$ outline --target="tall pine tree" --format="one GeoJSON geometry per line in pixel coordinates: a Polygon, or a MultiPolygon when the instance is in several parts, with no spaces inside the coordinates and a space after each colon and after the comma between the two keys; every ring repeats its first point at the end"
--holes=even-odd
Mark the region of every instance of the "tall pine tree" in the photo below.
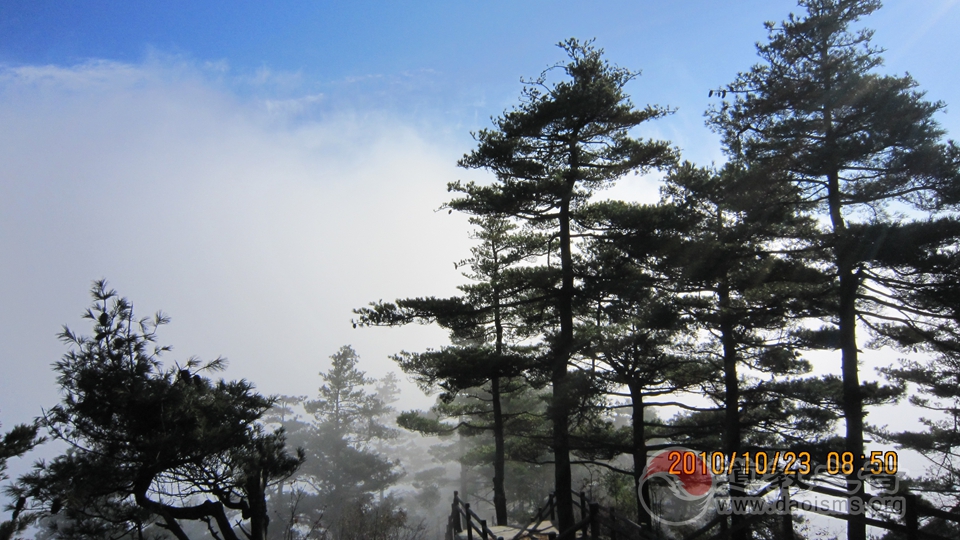
{"type": "MultiPolygon", "coordinates": [[[[882,209],[894,200],[922,208],[957,200],[958,148],[940,143],[943,133],[932,116],[944,107],[943,103],[925,101],[913,78],[878,75],[874,70],[883,63],[878,50],[870,45],[872,31],[850,29],[857,21],[880,7],[879,0],[800,0],[807,16],[790,18],[778,26],[768,22],[769,42],[757,47],[761,62],[726,87],[737,99],[711,112],[711,123],[721,134],[733,160],[744,160],[756,174],[786,179],[801,190],[807,207],[823,215],[826,223],[821,237],[817,241],[837,287],[837,302],[827,321],[836,327],[841,352],[842,408],[846,425],[845,449],[855,457],[855,467],[848,479],[855,486],[864,448],[864,401],[858,365],[857,320],[869,310],[859,299],[869,278],[863,270],[866,264],[850,246],[851,226],[860,221],[887,220],[882,209]]],[[[847,538],[864,540],[865,526],[850,522],[847,538]]],[[[853,496],[864,497],[861,485],[853,496]]]]}
{"type": "MultiPolygon", "coordinates": [[[[544,240],[539,234],[518,234],[516,225],[502,217],[494,215],[469,220],[479,228],[473,237],[480,242],[471,249],[471,257],[456,264],[469,270],[463,274],[474,282],[458,287],[465,295],[448,299],[426,298],[401,299],[394,303],[380,302],[354,311],[359,315],[356,325],[396,326],[413,322],[438,324],[450,330],[453,345],[420,353],[400,353],[394,357],[406,373],[413,375],[425,389],[442,388],[448,407],[460,391],[485,387],[489,394],[489,407],[476,408],[476,401],[464,410],[467,416],[490,416],[488,428],[493,431],[495,447],[494,458],[494,506],[498,525],[507,525],[507,504],[505,486],[505,428],[507,416],[502,409],[504,394],[523,389],[526,385],[521,377],[532,365],[533,348],[522,344],[538,326],[525,321],[521,311],[536,300],[539,290],[534,284],[543,281],[544,269],[524,264],[544,252],[544,240]]],[[[404,417],[407,427],[424,432],[431,431],[421,419],[408,415],[404,417]]]]}
{"type": "Polygon", "coordinates": [[[603,51],[573,39],[560,44],[571,60],[560,67],[567,79],[549,84],[550,69],[525,85],[519,105],[494,120],[495,129],[475,133],[479,146],[460,161],[462,167],[488,169],[497,175],[497,183],[488,186],[454,183],[448,189],[464,195],[449,202],[451,208],[476,215],[501,215],[514,217],[555,237],[560,259],[560,282],[548,302],[556,315],[557,327],[550,337],[551,350],[548,368],[554,391],[549,413],[552,419],[556,499],[560,530],[567,530],[575,524],[573,511],[569,421],[573,390],[567,376],[571,359],[579,350],[574,338],[574,304],[579,291],[574,269],[576,221],[579,210],[595,190],[608,186],[626,174],[663,166],[671,162],[674,156],[667,142],[643,141],[629,137],[628,130],[669,112],[656,105],[637,110],[625,93],[625,87],[638,73],[610,65],[602,56],[603,51]]]}

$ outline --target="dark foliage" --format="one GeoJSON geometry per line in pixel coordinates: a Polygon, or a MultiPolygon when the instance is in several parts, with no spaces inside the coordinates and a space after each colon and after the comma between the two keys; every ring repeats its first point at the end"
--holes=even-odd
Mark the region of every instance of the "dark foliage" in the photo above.
{"type": "Polygon", "coordinates": [[[256,393],[248,381],[212,381],[198,373],[223,369],[223,358],[203,365],[193,358],[181,366],[164,369],[158,357],[171,348],[154,345],[157,328],[170,320],[162,314],[142,319],[135,318],[133,306],[100,280],[92,288],[94,304],[83,316],[93,322],[93,336],[78,335],[65,327],[59,337],[72,349],[54,366],[64,400],[46,412],[39,422],[51,437],[68,443],[68,452],[48,462],[39,462],[34,471],[21,477],[10,493],[30,500],[26,510],[33,519],[49,518],[44,523],[56,529],[58,537],[114,538],[161,528],[181,539],[187,538],[180,521],[193,520],[215,523],[223,539],[238,539],[232,520],[236,517],[249,521],[249,538],[263,539],[267,528],[265,490],[269,482],[291,475],[302,461],[302,456],[290,455],[285,448],[283,431],[267,433],[256,423],[274,401],[256,393]]]}

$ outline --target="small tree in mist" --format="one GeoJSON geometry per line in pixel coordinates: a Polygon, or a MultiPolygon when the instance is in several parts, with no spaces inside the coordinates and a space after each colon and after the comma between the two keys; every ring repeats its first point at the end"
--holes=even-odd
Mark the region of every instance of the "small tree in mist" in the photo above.
{"type": "Polygon", "coordinates": [[[360,358],[350,346],[345,346],[332,356],[330,371],[320,373],[323,384],[316,399],[305,402],[306,411],[314,417],[312,430],[317,442],[308,449],[313,458],[303,472],[310,475],[326,495],[328,512],[337,510],[344,501],[361,500],[394,483],[400,476],[397,465],[376,451],[372,442],[393,437],[392,429],[382,423],[381,419],[391,410],[377,394],[368,392],[365,387],[376,382],[356,367],[360,358]]]}
{"type": "Polygon", "coordinates": [[[335,540],[354,538],[363,531],[376,530],[378,535],[392,538],[404,531],[406,515],[385,492],[403,476],[398,462],[383,455],[384,443],[396,437],[397,431],[385,422],[393,410],[386,401],[395,399],[396,388],[395,379],[382,380],[378,391],[371,391],[376,382],[358,367],[360,358],[350,346],[344,346],[331,356],[330,370],[320,373],[322,384],[315,399],[300,397],[283,398],[281,406],[273,411],[271,420],[287,427],[291,439],[305,448],[306,460],[296,476],[273,495],[288,505],[286,509],[278,513],[285,522],[285,534],[290,538],[331,538],[335,540]]]}

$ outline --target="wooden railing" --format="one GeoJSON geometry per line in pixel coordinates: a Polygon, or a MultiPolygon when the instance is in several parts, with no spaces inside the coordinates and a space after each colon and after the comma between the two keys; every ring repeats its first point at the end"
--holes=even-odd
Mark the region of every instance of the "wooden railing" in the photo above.
{"type": "MultiPolygon", "coordinates": [[[[580,538],[619,540],[656,540],[660,537],[655,532],[628,519],[617,516],[613,508],[605,508],[589,500],[583,492],[574,492],[574,504],[580,518],[572,528],[558,533],[552,532],[547,535],[552,540],[572,540],[580,532],[580,538]]],[[[932,517],[960,524],[960,515],[935,508],[915,494],[903,494],[905,504],[903,523],[824,509],[818,505],[804,507],[800,510],[905,534],[908,540],[954,540],[949,538],[920,530],[920,518],[932,517]]],[[[484,521],[455,493],[448,525],[447,540],[455,540],[457,533],[466,532],[467,540],[503,540],[502,536],[495,538],[484,521]]],[[[727,527],[727,515],[719,515],[688,536],[684,540],[723,540],[735,532],[752,526],[769,515],[761,512],[745,515],[735,526],[727,527]]],[[[788,511],[780,516],[782,538],[795,538],[788,489],[773,481],[749,496],[762,497],[779,487],[781,505],[788,511]]],[[[544,521],[554,522],[556,518],[555,495],[551,493],[545,504],[539,508],[530,523],[513,536],[511,540],[518,540],[537,532],[544,521]]],[[[797,481],[804,490],[842,499],[848,498],[847,492],[827,487],[797,481]]]]}
{"type": "Polygon", "coordinates": [[[463,501],[459,498],[459,493],[454,490],[454,498],[447,528],[447,540],[454,540],[457,534],[466,531],[468,540],[474,540],[475,536],[483,540],[504,540],[500,537],[494,538],[487,525],[487,521],[482,519],[470,508],[470,504],[463,501]]]}
{"type": "MultiPolygon", "coordinates": [[[[548,537],[552,540],[563,540],[575,538],[577,532],[581,532],[581,538],[601,538],[601,535],[612,540],[656,540],[655,536],[638,524],[626,518],[617,516],[614,508],[605,508],[590,500],[584,492],[573,491],[575,509],[579,511],[580,520],[570,529],[559,533],[549,533],[548,537]]],[[[538,511],[531,522],[520,530],[511,540],[518,540],[527,535],[538,530],[541,523],[549,518],[551,522],[556,521],[555,495],[551,492],[546,503],[538,511]]]]}
{"type": "MultiPolygon", "coordinates": [[[[945,537],[920,530],[919,522],[921,517],[933,517],[960,524],[960,515],[934,508],[924,501],[917,494],[907,493],[903,495],[905,504],[902,524],[894,521],[871,518],[860,514],[852,514],[824,509],[816,505],[801,508],[802,511],[811,512],[841,520],[860,523],[874,527],[905,534],[908,540],[928,539],[933,540],[955,540],[950,537],[945,537]]],[[[725,527],[727,515],[719,515],[702,527],[685,538],[685,540],[698,540],[704,537],[708,540],[722,540],[729,537],[733,533],[751,527],[767,515],[762,512],[748,515],[734,527],[725,527]],[[710,536],[704,536],[720,524],[721,530],[710,536]]],[[[781,515],[781,536],[787,539],[796,538],[793,528],[792,514],[788,488],[780,487],[780,501],[786,512],[781,515]]],[[[795,483],[805,490],[841,499],[849,499],[849,494],[840,490],[803,482],[800,478],[794,478],[795,483]]],[[[777,482],[772,482],[749,496],[760,497],[777,488],[777,482]]]]}
{"type": "Polygon", "coordinates": [[[555,510],[554,493],[550,493],[546,503],[541,507],[538,510],[531,522],[520,530],[511,540],[517,540],[532,531],[536,531],[540,524],[549,517],[550,522],[555,521],[555,510]]]}
{"type": "MultiPolygon", "coordinates": [[[[935,540],[956,540],[951,537],[946,537],[919,530],[920,517],[934,517],[955,523],[960,523],[960,515],[948,512],[932,507],[917,494],[907,493],[903,495],[905,504],[902,524],[893,521],[870,518],[864,515],[835,512],[815,507],[802,509],[805,511],[809,511],[838,519],[866,524],[866,525],[906,534],[908,540],[924,538],[935,540]]],[[[843,491],[813,484],[805,484],[801,487],[807,490],[834,497],[845,499],[850,496],[843,491]]]]}
{"type": "Polygon", "coordinates": [[[612,540],[658,540],[660,537],[648,527],[645,527],[629,519],[618,515],[613,507],[605,507],[597,505],[596,520],[599,525],[599,533],[612,540]]]}
{"type": "Polygon", "coordinates": [[[565,540],[574,538],[579,530],[582,538],[588,538],[592,539],[607,538],[611,540],[657,540],[657,536],[648,529],[624,517],[617,516],[614,508],[603,507],[587,498],[585,492],[573,493],[580,496],[574,498],[574,504],[579,510],[581,520],[570,530],[562,532],[557,536],[557,540],[565,540]]]}

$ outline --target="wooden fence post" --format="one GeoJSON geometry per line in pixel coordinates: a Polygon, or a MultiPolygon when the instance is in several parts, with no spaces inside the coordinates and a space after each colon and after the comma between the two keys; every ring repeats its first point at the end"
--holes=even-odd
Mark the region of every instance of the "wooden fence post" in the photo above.
{"type": "Polygon", "coordinates": [[[452,504],[452,508],[451,519],[453,520],[454,530],[456,532],[462,532],[462,524],[460,519],[459,504],[458,491],[454,491],[454,500],[452,504]]]}
{"type": "Polygon", "coordinates": [[[617,523],[616,512],[615,508],[611,506],[610,509],[610,540],[617,540],[617,523]]]}
{"type": "MultiPolygon", "coordinates": [[[[582,521],[586,520],[589,516],[588,515],[588,506],[586,502],[586,498],[585,494],[582,490],[579,494],[581,515],[580,517],[582,521]]],[[[587,535],[589,524],[585,523],[581,530],[581,536],[585,538],[587,535]]]]}
{"type": "Polygon", "coordinates": [[[781,500],[784,506],[784,512],[781,516],[781,525],[783,538],[789,540],[793,540],[794,536],[791,504],[789,490],[788,486],[781,486],[780,493],[781,500]]]}
{"type": "Polygon", "coordinates": [[[470,510],[470,506],[469,502],[464,504],[465,510],[466,528],[468,540],[473,540],[473,530],[471,514],[470,510]]]}
{"type": "Polygon", "coordinates": [[[555,510],[555,493],[550,493],[548,501],[548,505],[550,509],[550,517],[551,523],[556,521],[555,510]]]}
{"type": "Polygon", "coordinates": [[[480,520],[481,531],[482,539],[485,540],[489,540],[488,534],[487,521],[485,520],[480,520]]]}
{"type": "Polygon", "coordinates": [[[596,540],[600,538],[599,503],[593,502],[589,504],[590,514],[590,539],[596,540]]]}
{"type": "Polygon", "coordinates": [[[905,496],[906,509],[905,507],[905,524],[908,529],[907,536],[908,540],[914,540],[918,538],[918,524],[919,520],[918,509],[918,495],[911,493],[907,493],[905,496]]]}

